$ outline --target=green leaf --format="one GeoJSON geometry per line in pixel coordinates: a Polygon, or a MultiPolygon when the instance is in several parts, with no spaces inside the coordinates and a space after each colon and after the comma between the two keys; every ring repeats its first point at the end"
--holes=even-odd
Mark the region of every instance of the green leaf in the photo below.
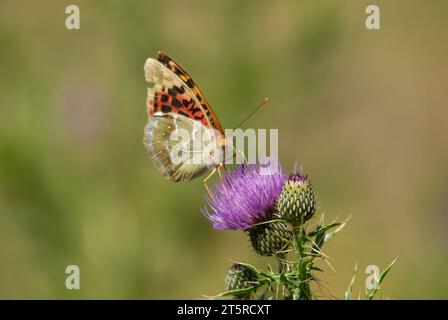
{"type": "Polygon", "coordinates": [[[310,270],[312,271],[316,271],[325,272],[320,268],[315,266],[311,266],[310,270]]]}
{"type": "Polygon", "coordinates": [[[331,240],[334,236],[337,233],[332,231],[330,232],[326,232],[324,236],[323,242],[324,244],[331,240]]]}
{"type": "Polygon", "coordinates": [[[281,274],[280,277],[280,282],[286,286],[289,287],[289,286],[293,286],[293,287],[295,286],[295,282],[291,280],[291,279],[284,274],[281,274]]]}
{"type": "Polygon", "coordinates": [[[301,259],[302,263],[301,264],[305,266],[313,262],[315,258],[312,256],[308,256],[306,257],[305,257],[301,259]]]}
{"type": "Polygon", "coordinates": [[[338,222],[334,222],[330,224],[325,226],[322,226],[313,231],[311,231],[308,235],[309,237],[313,237],[324,233],[328,230],[341,225],[342,224],[338,222]]]}
{"type": "Polygon", "coordinates": [[[380,276],[379,284],[381,284],[383,281],[385,277],[388,273],[392,267],[396,262],[398,258],[398,257],[394,259],[386,268],[387,269],[384,269],[380,276]]]}
{"type": "Polygon", "coordinates": [[[322,247],[324,243],[325,235],[325,233],[319,233],[316,237],[315,242],[315,248],[318,252],[322,247]]]}
{"type": "Polygon", "coordinates": [[[318,224],[318,228],[324,226],[325,216],[326,215],[322,214],[319,220],[318,224]]]}
{"type": "Polygon", "coordinates": [[[269,286],[264,286],[257,292],[256,297],[256,299],[259,300],[266,300],[266,296],[268,289],[269,291],[269,286]]]}
{"type": "Polygon", "coordinates": [[[250,293],[256,289],[256,286],[252,286],[250,287],[241,289],[233,290],[226,291],[221,293],[214,297],[216,297],[216,298],[228,296],[243,296],[249,293],[250,293]]]}
{"type": "Polygon", "coordinates": [[[242,262],[234,261],[231,262],[237,263],[246,267],[255,273],[260,274],[261,272],[254,266],[250,264],[242,262]]]}
{"type": "Polygon", "coordinates": [[[397,256],[385,269],[381,272],[380,277],[378,284],[378,285],[374,290],[373,288],[372,292],[367,294],[367,298],[370,300],[372,300],[379,289],[380,286],[386,276],[392,267],[396,262],[398,258],[397,256]]]}
{"type": "Polygon", "coordinates": [[[351,280],[348,288],[344,295],[344,300],[351,300],[352,296],[352,290],[355,279],[356,274],[357,270],[357,264],[356,262],[354,269],[353,276],[351,280]]]}

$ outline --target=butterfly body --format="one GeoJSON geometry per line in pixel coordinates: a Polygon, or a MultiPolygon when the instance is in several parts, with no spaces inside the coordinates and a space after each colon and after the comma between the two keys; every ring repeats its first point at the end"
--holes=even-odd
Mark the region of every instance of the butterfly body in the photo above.
{"type": "Polygon", "coordinates": [[[144,143],[150,156],[158,170],[167,178],[173,181],[188,181],[203,174],[212,167],[213,172],[223,164],[226,141],[222,127],[215,114],[197,85],[180,65],[163,53],[159,52],[156,59],[148,58],[144,66],[146,81],[154,85],[148,89],[147,102],[148,123],[145,127],[144,143]],[[181,143],[176,137],[188,135],[188,139],[184,139],[181,143]]]}

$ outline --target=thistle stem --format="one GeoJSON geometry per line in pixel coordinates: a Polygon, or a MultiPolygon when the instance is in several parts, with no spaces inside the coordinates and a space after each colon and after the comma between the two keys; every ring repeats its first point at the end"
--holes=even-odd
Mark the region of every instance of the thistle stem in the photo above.
{"type": "Polygon", "coordinates": [[[307,266],[309,262],[304,259],[310,255],[306,251],[305,246],[306,238],[306,234],[305,230],[300,227],[294,227],[294,246],[297,253],[298,259],[298,265],[296,266],[298,270],[299,284],[299,293],[297,298],[300,300],[311,300],[312,298],[310,289],[309,284],[310,279],[312,279],[311,275],[307,266]]]}
{"type": "MultiPolygon", "coordinates": [[[[279,264],[278,269],[278,270],[280,277],[281,278],[283,274],[289,271],[289,266],[287,262],[285,261],[286,259],[286,254],[282,252],[276,255],[276,258],[279,264]]],[[[282,284],[282,293],[283,297],[286,297],[290,298],[291,294],[291,290],[288,285],[282,284]],[[286,293],[285,291],[286,288],[286,293]]]]}

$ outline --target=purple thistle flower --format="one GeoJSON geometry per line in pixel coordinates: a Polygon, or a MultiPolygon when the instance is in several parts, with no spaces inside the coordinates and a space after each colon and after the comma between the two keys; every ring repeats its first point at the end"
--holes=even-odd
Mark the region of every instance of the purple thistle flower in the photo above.
{"type": "Polygon", "coordinates": [[[282,188],[287,177],[279,166],[274,170],[270,170],[263,166],[255,164],[237,166],[235,170],[227,172],[223,177],[224,183],[220,181],[215,185],[211,191],[211,197],[206,196],[206,201],[211,210],[205,206],[200,210],[212,223],[214,229],[219,230],[246,230],[252,228],[254,224],[267,220],[275,209],[276,202],[282,190],[282,188]]]}

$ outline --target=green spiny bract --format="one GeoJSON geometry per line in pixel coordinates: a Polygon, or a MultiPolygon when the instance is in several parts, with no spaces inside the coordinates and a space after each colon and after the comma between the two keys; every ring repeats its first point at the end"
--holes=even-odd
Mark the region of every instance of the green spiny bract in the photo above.
{"type": "Polygon", "coordinates": [[[244,265],[236,263],[231,266],[227,272],[226,277],[226,283],[228,291],[239,290],[247,288],[252,286],[254,282],[258,281],[258,276],[253,270],[249,268],[244,265]]]}
{"type": "Polygon", "coordinates": [[[285,183],[277,203],[277,208],[280,219],[283,219],[296,226],[300,225],[311,218],[314,214],[316,210],[316,202],[312,186],[306,175],[299,173],[293,173],[285,183]]]}

